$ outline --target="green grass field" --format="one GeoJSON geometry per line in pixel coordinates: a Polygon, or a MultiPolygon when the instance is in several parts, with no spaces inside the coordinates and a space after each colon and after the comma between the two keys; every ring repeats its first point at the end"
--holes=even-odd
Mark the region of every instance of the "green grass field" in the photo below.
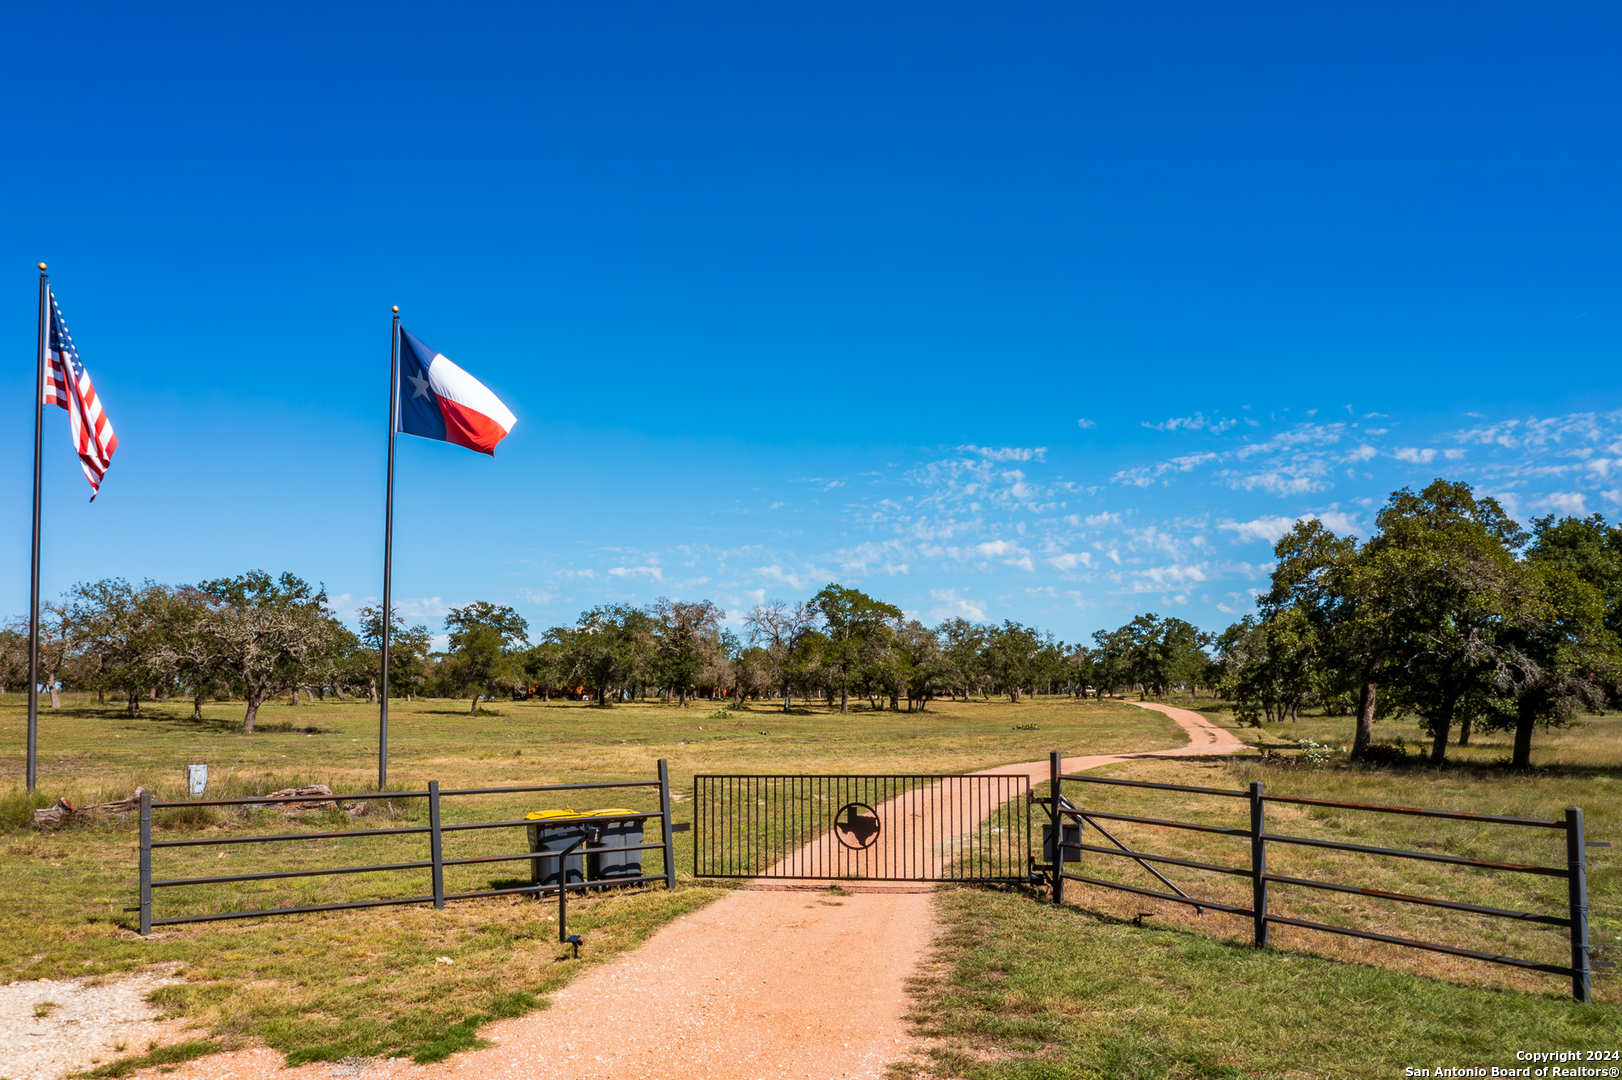
{"type": "MultiPolygon", "coordinates": [[[[40,799],[21,795],[22,698],[0,698],[0,743],[10,748],[0,796],[0,978],[112,977],[129,970],[183,971],[184,981],[154,999],[218,1047],[258,1038],[296,1062],[388,1053],[433,1060],[474,1043],[482,1020],[531,1010],[579,970],[633,947],[666,922],[725,893],[690,878],[691,834],[677,834],[678,886],[571,899],[569,927],[588,943],[579,963],[557,946],[552,904],[509,898],[319,914],[162,928],[143,940],[123,909],[136,901],[136,827],[132,819],[42,834],[22,824],[28,809],[65,796],[81,804],[126,796],[138,783],[169,799],[181,797],[186,763],[209,764],[212,796],[249,795],[316,781],[339,791],[368,792],[375,782],[376,709],[358,704],[267,705],[255,736],[239,734],[241,705],[215,704],[195,723],[188,704],[148,704],[140,721],[75,696],[41,718],[40,799]]],[[[1016,890],[949,889],[940,898],[947,929],[932,973],[919,983],[920,1024],[941,1038],[935,1071],[964,1076],[1380,1076],[1476,1049],[1598,1043],[1622,1027],[1615,979],[1598,979],[1600,1005],[1575,1007],[1558,978],[1281,928],[1265,954],[1249,948],[1241,920],[1072,885],[1063,911],[1016,890]],[[1352,1033],[1369,1025],[1381,1036],[1361,1043],[1352,1033]]],[[[1169,719],[1122,704],[1043,699],[1022,704],[936,702],[928,713],[720,710],[710,703],[593,708],[572,703],[500,703],[470,718],[462,702],[424,701],[391,705],[391,789],[419,789],[432,778],[448,787],[652,779],[657,758],[668,758],[681,822],[692,773],[957,772],[1046,757],[1166,748],[1185,742],[1169,719]]],[[[1102,774],[1234,788],[1260,778],[1271,792],[1538,816],[1584,805],[1591,839],[1621,841],[1622,720],[1607,718],[1536,742],[1533,775],[1511,777],[1495,764],[1508,747],[1480,737],[1455,766],[1349,770],[1338,756],[1323,768],[1276,769],[1245,760],[1130,761],[1102,774]]],[[[1559,961],[1559,934],[1325,893],[1274,889],[1274,911],[1559,961]]],[[[421,836],[382,837],[157,852],[158,878],[424,859],[421,836]]],[[[1355,875],[1359,884],[1558,912],[1550,888],[1418,863],[1375,865],[1302,849],[1274,865],[1303,876],[1355,875]]],[[[158,891],[156,917],[426,893],[426,871],[158,891]]],[[[1510,839],[1463,824],[1425,831],[1409,819],[1362,820],[1355,815],[1273,809],[1275,830],[1399,846],[1553,860],[1552,834],[1510,839]]],[[[384,802],[373,817],[178,811],[156,821],[158,838],[413,824],[422,804],[384,802]]],[[[445,801],[447,822],[507,817],[536,808],[654,807],[649,789],[567,800],[493,796],[445,801]]],[[[1236,809],[1211,798],[1157,803],[1150,797],[1111,788],[1096,809],[1224,822],[1236,809]]],[[[1302,737],[1338,746],[1350,738],[1350,720],[1304,718],[1299,724],[1239,732],[1249,741],[1280,748],[1302,737]]],[[[1126,828],[1116,834],[1147,849],[1217,861],[1239,854],[1174,833],[1126,828]]],[[[446,857],[522,850],[522,838],[506,830],[462,833],[447,840],[446,857]]],[[[522,862],[449,872],[448,891],[518,883],[522,862]]],[[[1622,907],[1616,871],[1594,871],[1595,903],[1622,907]]],[[[1141,870],[1091,857],[1085,873],[1137,881],[1141,870]]],[[[1419,733],[1396,723],[1376,729],[1381,739],[1419,733]]],[[[1595,939],[1622,928],[1600,919],[1595,939]]],[[[1170,875],[1193,892],[1192,871],[1170,875]]]]}
{"type": "MultiPolygon", "coordinates": [[[[123,909],[137,902],[136,822],[130,820],[42,834],[23,825],[28,808],[65,796],[80,805],[122,798],[139,783],[163,798],[183,798],[185,764],[208,763],[213,797],[255,795],[307,783],[325,783],[338,793],[372,791],[376,773],[376,709],[357,703],[265,706],[255,735],[240,735],[241,705],[209,705],[204,722],[191,721],[189,704],[146,704],[142,720],[74,695],[41,717],[39,798],[30,802],[21,793],[25,701],[12,694],[0,701],[0,741],[11,748],[0,806],[0,976],[11,979],[110,975],[140,968],[185,971],[185,983],[161,991],[157,1000],[170,1014],[184,1015],[223,1045],[256,1036],[296,1061],[388,1053],[432,1059],[473,1043],[477,1019],[530,1009],[580,967],[557,944],[553,905],[511,898],[450,903],[445,911],[401,907],[160,928],[143,940],[123,909]]],[[[711,703],[594,708],[574,703],[504,702],[469,718],[465,703],[440,701],[392,702],[390,788],[463,787],[653,779],[658,758],[668,759],[678,801],[696,772],[952,772],[1042,758],[1053,743],[1109,750],[1179,746],[1182,733],[1163,717],[1119,704],[1055,701],[1029,705],[939,703],[928,713],[777,711],[768,706],[724,715],[711,703]]],[[[427,847],[422,836],[381,837],[157,851],[153,876],[171,878],[421,860],[427,847]]],[[[426,871],[207,886],[155,892],[154,917],[425,894],[426,871]]],[[[691,882],[691,834],[676,835],[681,886],[570,900],[570,930],[586,937],[583,963],[598,962],[634,945],[667,921],[723,893],[691,882]]],[[[379,818],[315,812],[292,821],[275,812],[173,811],[155,815],[157,838],[384,826],[421,820],[423,803],[400,800],[379,818]]],[[[445,800],[445,821],[496,820],[546,808],[657,807],[651,789],[564,797],[494,796],[445,800]]],[[[518,830],[490,830],[448,836],[445,857],[521,852],[518,830]]],[[[447,892],[520,884],[525,862],[447,870],[447,892]]]]}
{"type": "MultiPolygon", "coordinates": [[[[1393,1077],[1410,1068],[1520,1066],[1515,1051],[1542,1049],[1622,1050],[1622,987],[1616,977],[1595,977],[1595,1006],[1572,1002],[1566,978],[1275,925],[1269,951],[1252,948],[1250,920],[1070,882],[1063,909],[1025,888],[944,892],[940,909],[946,929],[933,962],[916,984],[918,1031],[936,1040],[931,1062],[918,1072],[979,1080],[1084,1078],[1393,1077]]],[[[1531,775],[1506,773],[1507,737],[1478,735],[1453,765],[1435,771],[1419,761],[1382,769],[1350,768],[1339,753],[1320,768],[1264,767],[1257,758],[1137,761],[1096,770],[1092,775],[1232,789],[1260,780],[1269,794],[1549,818],[1571,805],[1584,807],[1588,837],[1616,845],[1590,851],[1590,903],[1595,909],[1591,937],[1603,959],[1622,962],[1622,870],[1596,865],[1622,863],[1622,717],[1608,716],[1538,737],[1531,775]]],[[[1268,905],[1274,913],[1560,964],[1570,957],[1565,930],[1275,884],[1268,905]]],[[[1564,834],[1557,832],[1269,803],[1270,832],[1514,862],[1564,866],[1564,834]]],[[[1268,847],[1271,872],[1513,909],[1565,914],[1565,881],[1273,844],[1268,847]]],[[[1245,801],[1067,783],[1066,796],[1087,809],[1244,827],[1245,801]]],[[[1247,867],[1247,841],[1106,821],[1106,828],[1136,850],[1247,867]]],[[[1339,747],[1351,741],[1348,718],[1305,717],[1298,723],[1233,729],[1255,746],[1295,752],[1299,738],[1339,747]]],[[[1193,895],[1249,907],[1248,881],[1163,865],[1162,872],[1193,895]]],[[[1164,890],[1132,861],[1089,853],[1073,872],[1164,890]]],[[[1376,740],[1421,742],[1418,726],[1400,722],[1378,725],[1376,740]]],[[[1198,703],[1209,718],[1232,727],[1228,712],[1198,703]]],[[[1108,844],[1090,829],[1087,843],[1108,844]]]]}

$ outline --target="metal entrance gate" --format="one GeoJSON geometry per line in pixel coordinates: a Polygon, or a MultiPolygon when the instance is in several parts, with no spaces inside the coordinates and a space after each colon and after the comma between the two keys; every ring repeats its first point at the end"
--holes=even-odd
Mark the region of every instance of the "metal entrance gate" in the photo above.
{"type": "Polygon", "coordinates": [[[696,775],[693,787],[695,876],[719,878],[852,879],[903,881],[1030,881],[1030,779],[1022,775],[696,775]]]}

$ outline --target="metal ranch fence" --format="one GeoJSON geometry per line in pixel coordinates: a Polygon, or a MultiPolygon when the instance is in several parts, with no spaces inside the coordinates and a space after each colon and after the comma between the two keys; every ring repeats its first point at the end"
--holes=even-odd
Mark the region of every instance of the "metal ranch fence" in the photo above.
{"type": "MultiPolygon", "coordinates": [[[[144,936],[157,926],[363,908],[426,904],[442,910],[446,901],[491,896],[558,891],[561,917],[566,911],[567,891],[658,882],[674,888],[671,806],[667,761],[659,759],[656,780],[445,789],[432,780],[425,791],[178,801],[157,801],[143,791],[140,803],[139,930],[144,936]],[[529,818],[444,824],[441,820],[442,799],[485,795],[571,792],[657,787],[660,810],[620,815],[596,815],[546,820],[549,827],[578,823],[585,839],[565,850],[446,858],[442,855],[444,834],[489,829],[520,829],[537,824],[529,818]],[[152,837],[153,810],[224,806],[286,808],[289,804],[376,800],[417,800],[427,800],[428,824],[424,826],[157,840],[152,837]],[[428,858],[406,862],[256,873],[153,879],[153,853],[167,849],[416,835],[427,837],[428,858]],[[242,882],[414,870],[429,871],[429,890],[426,894],[357,901],[152,918],[153,890],[242,882]],[[447,893],[445,889],[445,867],[527,861],[556,860],[558,882],[447,893]],[[661,873],[570,882],[564,869],[577,849],[583,855],[660,850],[663,860],[661,873]],[[600,845],[586,830],[633,818],[660,820],[660,842],[635,845],[600,845]]],[[[559,919],[560,942],[568,940],[563,919],[559,919]]]]}
{"type": "Polygon", "coordinates": [[[1585,848],[1610,846],[1585,842],[1582,809],[1568,808],[1563,819],[1538,819],[1354,803],[1265,794],[1262,782],[1252,782],[1246,791],[1114,779],[1062,773],[1059,752],[1050,755],[1049,835],[1058,838],[1057,850],[1133,859],[1174,891],[1166,892],[1064,871],[1068,858],[1053,858],[1050,876],[1053,903],[1063,903],[1066,880],[1118,890],[1253,919],[1255,945],[1266,947],[1271,924],[1292,926],[1569,977],[1574,999],[1591,1002],[1593,968],[1611,966],[1590,960],[1585,848]],[[1268,911],[1268,887],[1274,883],[1357,895],[1568,929],[1571,964],[1556,965],[1274,914],[1268,911]],[[1567,906],[1565,914],[1541,914],[1363,888],[1333,882],[1268,873],[1267,858],[1269,844],[1296,845],[1567,880],[1567,906]],[[1419,852],[1268,832],[1266,825],[1266,804],[1276,803],[1564,831],[1566,866],[1519,865],[1433,852],[1419,852]],[[1094,784],[1247,800],[1249,828],[1230,828],[1198,823],[1106,812],[1078,807],[1065,796],[1064,784],[1094,784]],[[1251,865],[1238,867],[1132,850],[1101,827],[1096,818],[1248,839],[1251,865]],[[1151,862],[1249,879],[1252,905],[1243,907],[1190,896],[1152,868],[1151,862]],[[1090,825],[1113,843],[1111,847],[1081,842],[1081,831],[1090,825]]]}

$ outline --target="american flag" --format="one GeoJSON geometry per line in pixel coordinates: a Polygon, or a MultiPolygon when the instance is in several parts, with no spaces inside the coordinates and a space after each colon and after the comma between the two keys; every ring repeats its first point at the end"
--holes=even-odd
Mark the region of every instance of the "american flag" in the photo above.
{"type": "Polygon", "coordinates": [[[93,490],[92,502],[119,442],[104,412],[89,375],[82,363],[64,322],[53,291],[47,289],[50,314],[47,338],[47,359],[43,398],[45,404],[57,404],[69,413],[70,432],[75,451],[80,457],[83,470],[93,490]]]}

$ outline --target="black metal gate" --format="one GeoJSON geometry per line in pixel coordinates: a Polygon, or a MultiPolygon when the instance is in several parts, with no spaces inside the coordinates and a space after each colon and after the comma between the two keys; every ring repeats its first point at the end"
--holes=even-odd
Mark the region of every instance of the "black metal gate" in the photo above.
{"type": "Polygon", "coordinates": [[[1031,872],[1029,777],[1022,775],[696,775],[693,786],[695,876],[720,878],[853,879],[901,881],[1029,881],[1031,872]]]}

